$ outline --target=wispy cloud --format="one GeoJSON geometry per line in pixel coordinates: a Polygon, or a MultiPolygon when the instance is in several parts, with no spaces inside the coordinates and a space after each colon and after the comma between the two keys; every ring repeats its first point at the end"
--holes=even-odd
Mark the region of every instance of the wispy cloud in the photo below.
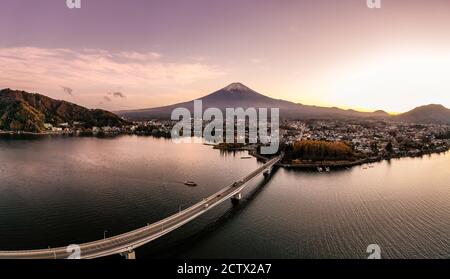
{"type": "Polygon", "coordinates": [[[112,96],[114,97],[121,98],[125,98],[126,96],[121,92],[108,92],[107,94],[112,96]]]}
{"type": "MultiPolygon", "coordinates": [[[[187,85],[192,83],[216,78],[221,76],[225,73],[217,67],[199,61],[187,63],[177,63],[162,61],[161,54],[154,52],[113,52],[101,49],[89,49],[77,50],[58,48],[17,47],[13,48],[0,48],[0,86],[29,90],[39,90],[43,93],[52,91],[58,94],[57,88],[64,88],[58,97],[73,93],[72,87],[77,87],[77,97],[85,100],[91,104],[98,104],[98,100],[108,88],[124,88],[132,95],[133,102],[139,103],[133,98],[139,96],[144,96],[151,90],[157,88],[173,88],[179,91],[187,85]]],[[[111,97],[124,98],[124,93],[114,91],[111,97]]]]}
{"type": "Polygon", "coordinates": [[[73,96],[73,89],[68,87],[61,86],[64,92],[69,95],[72,96],[73,96]]]}
{"type": "Polygon", "coordinates": [[[154,52],[147,52],[143,53],[137,52],[121,52],[117,55],[120,57],[121,57],[132,60],[143,62],[147,62],[156,60],[160,58],[161,56],[161,54],[154,52]]]}
{"type": "MultiPolygon", "coordinates": [[[[110,103],[113,102],[113,99],[123,99],[127,97],[121,92],[115,91],[117,92],[111,92],[105,93],[107,94],[103,96],[103,100],[110,103]]],[[[103,104],[103,102],[99,102],[102,104],[103,104]]]]}

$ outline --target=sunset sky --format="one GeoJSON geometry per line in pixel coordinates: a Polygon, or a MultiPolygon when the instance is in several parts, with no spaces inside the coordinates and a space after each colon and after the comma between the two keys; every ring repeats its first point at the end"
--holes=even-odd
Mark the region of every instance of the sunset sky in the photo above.
{"type": "Polygon", "coordinates": [[[368,9],[365,0],[101,0],[81,0],[82,9],[67,9],[66,0],[1,0],[0,5],[0,88],[12,88],[35,92],[87,106],[115,110],[152,107],[185,101],[208,94],[233,82],[241,82],[262,94],[299,103],[366,110],[384,109],[389,112],[403,112],[420,105],[439,103],[450,108],[450,0],[382,0],[382,9],[368,9]]]}

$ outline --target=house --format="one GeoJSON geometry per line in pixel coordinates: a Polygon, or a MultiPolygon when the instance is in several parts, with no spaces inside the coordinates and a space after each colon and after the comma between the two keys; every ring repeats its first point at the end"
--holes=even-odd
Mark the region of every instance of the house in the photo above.
{"type": "Polygon", "coordinates": [[[49,123],[44,123],[44,128],[47,130],[52,130],[53,129],[53,125],[49,123]]]}

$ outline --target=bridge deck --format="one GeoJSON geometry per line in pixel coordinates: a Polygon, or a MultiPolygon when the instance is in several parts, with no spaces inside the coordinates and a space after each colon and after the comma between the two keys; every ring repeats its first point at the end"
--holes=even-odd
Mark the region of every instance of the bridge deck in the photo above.
{"type": "MultiPolygon", "coordinates": [[[[248,182],[277,163],[283,157],[281,155],[267,162],[262,166],[240,180],[186,209],[164,219],[146,226],[123,234],[96,241],[78,245],[80,249],[80,257],[85,259],[102,257],[131,251],[178,228],[232,197],[241,192],[248,182]]],[[[68,258],[74,251],[67,251],[68,246],[58,248],[37,250],[9,251],[0,251],[0,259],[61,259],[68,258]]]]}

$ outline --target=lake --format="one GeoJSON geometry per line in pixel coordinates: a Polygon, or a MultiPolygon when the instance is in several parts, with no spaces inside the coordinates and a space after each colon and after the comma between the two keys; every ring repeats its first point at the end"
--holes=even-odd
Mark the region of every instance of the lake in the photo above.
{"type": "MultiPolygon", "coordinates": [[[[370,169],[363,166],[329,173],[304,172],[277,168],[267,180],[262,176],[253,181],[245,191],[240,204],[224,203],[181,228],[136,250],[138,258],[366,258],[370,255],[365,251],[370,244],[380,245],[382,258],[450,258],[450,155],[446,153],[416,158],[407,158],[376,163],[370,169]]],[[[31,136],[1,136],[0,141],[0,250],[32,249],[63,246],[96,240],[126,232],[159,220],[195,203],[251,172],[262,164],[255,159],[242,159],[248,152],[222,152],[200,144],[174,144],[169,140],[150,137],[122,136],[114,138],[31,136]],[[196,181],[198,187],[187,187],[183,181],[196,181]]]]}

